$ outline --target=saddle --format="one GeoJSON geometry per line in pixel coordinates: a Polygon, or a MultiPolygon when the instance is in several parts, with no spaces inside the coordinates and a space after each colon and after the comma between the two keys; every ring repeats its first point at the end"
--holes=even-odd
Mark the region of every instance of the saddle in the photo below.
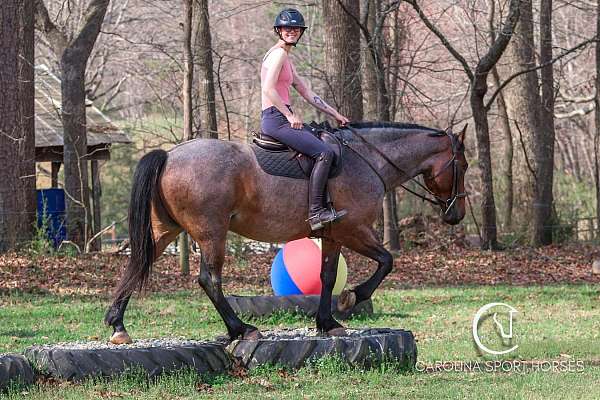
{"type": "MultiPolygon", "coordinates": [[[[290,148],[286,145],[260,132],[252,132],[253,136],[253,143],[251,147],[260,166],[267,174],[297,179],[309,179],[315,160],[290,148]]],[[[328,145],[335,152],[335,157],[330,171],[329,178],[333,178],[340,174],[342,168],[343,152],[342,140],[337,135],[336,131],[326,122],[319,124],[313,122],[305,126],[318,138],[328,145]]]]}

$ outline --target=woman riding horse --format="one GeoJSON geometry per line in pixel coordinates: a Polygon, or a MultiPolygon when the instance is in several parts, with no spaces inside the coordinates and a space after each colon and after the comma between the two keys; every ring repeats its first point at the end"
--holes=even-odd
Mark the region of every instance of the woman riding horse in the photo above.
{"type": "Polygon", "coordinates": [[[338,210],[326,208],[324,198],[329,172],[334,159],[334,152],[328,145],[317,138],[305,127],[300,116],[292,111],[289,96],[290,86],[293,86],[306,101],[317,109],[335,118],[341,126],[345,125],[350,121],[324,101],[310,89],[298,74],[289,57],[289,52],[295,47],[306,28],[304,19],[300,12],[294,9],[285,9],[276,16],[274,30],[280,39],[264,56],[261,70],[262,102],[261,125],[262,133],[315,160],[309,183],[309,200],[308,221],[312,230],[316,231],[346,215],[346,210],[338,210]]]}
{"type": "Polygon", "coordinates": [[[286,242],[308,236],[311,231],[339,218],[342,213],[324,209],[322,201],[332,155],[327,147],[302,128],[302,120],[288,108],[290,83],[311,104],[347,126],[339,131],[347,150],[340,174],[330,182],[329,189],[339,207],[348,210],[346,217],[323,232],[322,242],[321,295],[316,320],[317,329],[328,336],[346,335],[344,327],[331,315],[332,292],[337,274],[338,259],[342,246],[377,262],[377,268],[368,279],[353,288],[345,289],[338,299],[338,309],[343,312],[370,298],[394,265],[393,256],[385,249],[373,227],[374,222],[380,214],[384,194],[419,174],[424,178],[423,189],[430,193],[429,201],[440,207],[442,220],[450,224],[459,223],[465,216],[465,172],[468,166],[464,153],[465,128],[459,134],[414,124],[387,122],[366,122],[352,124],[308,89],[288,60],[288,52],[299,39],[305,27],[302,16],[295,10],[285,10],[278,15],[275,25],[280,40],[265,57],[263,72],[263,132],[317,159],[308,189],[304,180],[270,175],[263,171],[251,147],[244,143],[210,139],[191,140],[168,151],[156,149],[143,156],[136,168],[133,178],[129,214],[129,231],[131,255],[115,292],[113,302],[105,316],[105,323],[113,328],[111,343],[120,344],[132,342],[124,323],[125,310],[134,291],[143,288],[148,281],[154,263],[168,245],[183,231],[187,231],[202,249],[198,281],[223,320],[230,338],[256,339],[261,337],[258,328],[242,321],[229,304],[223,292],[222,281],[227,235],[230,231],[254,240],[275,243],[286,242]],[[306,197],[310,197],[310,225],[305,222],[306,197]]]}

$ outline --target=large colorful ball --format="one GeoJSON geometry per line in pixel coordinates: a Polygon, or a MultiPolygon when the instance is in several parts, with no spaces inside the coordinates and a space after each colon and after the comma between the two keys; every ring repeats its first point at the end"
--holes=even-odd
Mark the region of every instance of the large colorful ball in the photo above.
{"type": "MultiPolygon", "coordinates": [[[[321,282],[320,278],[321,266],[321,244],[319,239],[313,239],[305,238],[286,243],[278,252],[272,264],[271,273],[271,282],[274,293],[279,296],[294,295],[317,295],[321,293],[321,282]]],[[[333,295],[339,295],[345,287],[347,276],[347,265],[344,257],[340,254],[338,265],[336,281],[333,291],[333,295]]]]}

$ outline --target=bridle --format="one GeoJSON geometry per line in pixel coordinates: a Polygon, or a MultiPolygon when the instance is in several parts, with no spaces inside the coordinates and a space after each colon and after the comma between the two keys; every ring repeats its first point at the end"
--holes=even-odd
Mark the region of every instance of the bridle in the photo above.
{"type": "MultiPolygon", "coordinates": [[[[434,205],[439,206],[446,215],[458,199],[467,196],[467,192],[459,192],[458,173],[458,165],[457,154],[461,152],[458,141],[456,136],[448,131],[443,131],[449,138],[451,143],[452,157],[446,163],[442,169],[434,176],[430,179],[434,179],[441,174],[452,165],[453,175],[453,179],[451,196],[445,200],[438,196],[421,183],[412,177],[409,178],[434,198],[433,199],[418,193],[401,184],[400,186],[412,194],[434,205]]],[[[374,145],[365,139],[363,136],[350,126],[343,127],[348,130],[366,144],[368,148],[376,153],[403,175],[409,176],[406,172],[396,165],[393,161],[374,145]]],[[[374,166],[363,156],[346,142],[344,144],[362,159],[375,173],[380,179],[384,187],[385,192],[389,191],[384,179],[374,166]]]]}

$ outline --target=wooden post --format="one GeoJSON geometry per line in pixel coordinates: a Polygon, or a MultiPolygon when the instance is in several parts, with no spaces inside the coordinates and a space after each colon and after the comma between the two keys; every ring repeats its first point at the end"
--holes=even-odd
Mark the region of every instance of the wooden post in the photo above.
{"type": "MultiPolygon", "coordinates": [[[[101,223],[101,206],[100,202],[101,192],[101,186],[99,166],[97,160],[92,160],[91,163],[92,192],[93,208],[93,217],[92,236],[99,232],[102,228],[101,223]]],[[[101,251],[102,247],[101,236],[98,236],[92,244],[91,248],[95,251],[101,251]]]]}
{"type": "Polygon", "coordinates": [[[189,263],[189,244],[188,235],[185,231],[180,233],[178,242],[179,252],[179,263],[182,276],[188,276],[190,272],[189,263]]]}
{"type": "Polygon", "coordinates": [[[54,188],[58,188],[58,174],[61,166],[61,162],[53,162],[55,161],[51,162],[51,187],[54,188]]]}

